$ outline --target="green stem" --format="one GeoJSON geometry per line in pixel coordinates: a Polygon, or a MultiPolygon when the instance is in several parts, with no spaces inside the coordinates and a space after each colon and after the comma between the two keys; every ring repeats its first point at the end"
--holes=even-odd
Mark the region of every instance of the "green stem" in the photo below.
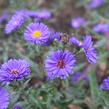
{"type": "Polygon", "coordinates": [[[92,100],[93,103],[91,104],[93,104],[92,109],[97,109],[97,108],[99,101],[98,90],[98,86],[96,78],[96,75],[94,70],[91,71],[93,72],[89,72],[90,84],[90,88],[91,92],[92,100]]]}

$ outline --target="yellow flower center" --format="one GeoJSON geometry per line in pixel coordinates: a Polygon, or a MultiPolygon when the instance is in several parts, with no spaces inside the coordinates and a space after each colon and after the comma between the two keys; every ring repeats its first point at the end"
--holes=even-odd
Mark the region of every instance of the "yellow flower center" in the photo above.
{"type": "Polygon", "coordinates": [[[41,32],[39,31],[35,31],[35,33],[34,31],[32,35],[34,36],[32,37],[39,38],[41,37],[41,32]]]}

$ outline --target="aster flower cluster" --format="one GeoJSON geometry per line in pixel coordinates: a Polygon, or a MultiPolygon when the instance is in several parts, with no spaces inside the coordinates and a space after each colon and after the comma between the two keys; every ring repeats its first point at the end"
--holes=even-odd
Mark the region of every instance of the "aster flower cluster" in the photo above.
{"type": "MultiPolygon", "coordinates": [[[[76,65],[77,61],[76,57],[77,57],[76,53],[74,53],[72,52],[73,48],[72,45],[74,45],[78,47],[83,50],[84,55],[85,53],[86,58],[90,64],[95,64],[97,61],[97,54],[93,44],[92,36],[90,35],[85,35],[83,41],[79,41],[76,37],[72,37],[72,36],[65,33],[58,32],[54,30],[44,23],[42,19],[47,19],[51,18],[52,13],[50,11],[46,10],[31,11],[29,10],[19,10],[21,11],[16,11],[14,15],[12,17],[10,21],[6,24],[5,29],[5,33],[9,34],[14,31],[15,31],[21,27],[25,22],[27,20],[33,18],[37,19],[37,21],[33,22],[29,22],[29,23],[25,29],[24,32],[24,40],[29,43],[27,44],[32,44],[35,46],[46,46],[49,48],[49,46],[53,46],[52,47],[56,46],[56,48],[49,51],[49,49],[48,50],[48,56],[46,56],[46,57],[43,64],[45,74],[49,80],[53,80],[57,78],[62,79],[66,79],[71,75],[74,73],[74,69],[76,65]],[[65,46],[67,45],[71,47],[71,49],[69,49],[65,46]],[[62,45],[62,47],[59,47],[59,45],[62,45]]],[[[30,71],[31,72],[29,63],[26,60],[22,59],[10,59],[1,66],[0,73],[0,83],[4,85],[9,85],[13,83],[15,81],[19,81],[25,78],[30,75],[30,71]]],[[[78,18],[72,20],[71,24],[73,28],[77,29],[81,27],[82,26],[87,24],[87,21],[83,18],[78,17],[78,18]]],[[[14,109],[21,108],[16,106],[15,106],[14,109]]],[[[75,78],[80,76],[81,75],[77,75],[75,78]]],[[[78,79],[74,80],[75,81],[78,79]]]]}
{"type": "MultiPolygon", "coordinates": [[[[73,44],[83,49],[84,52],[89,63],[94,64],[92,63],[96,63],[97,57],[96,51],[95,50],[93,46],[92,46],[93,44],[91,36],[86,36],[83,42],[82,42],[75,38],[74,37],[69,39],[67,34],[65,34],[58,32],[53,31],[53,30],[43,23],[41,22],[33,22],[35,23],[30,23],[26,28],[24,32],[24,39],[29,43],[42,46],[50,46],[53,42],[58,41],[58,43],[68,44],[66,43],[70,42],[71,46],[73,44]]],[[[54,79],[57,78],[65,79],[73,72],[72,69],[74,68],[76,61],[76,57],[73,53],[68,50],[64,50],[58,49],[60,50],[54,51],[52,52],[45,61],[45,71],[47,72],[48,78],[54,79]]],[[[6,26],[5,31],[6,29],[6,33],[9,33],[20,27],[28,17],[35,17],[39,19],[45,18],[46,19],[50,18],[51,14],[49,11],[45,10],[35,11],[37,12],[27,10],[24,10],[20,11],[16,11],[16,13],[9,22],[6,26]],[[25,11],[25,16],[24,14],[25,11]],[[12,26],[11,24],[12,22],[12,26]]],[[[15,68],[11,69],[10,68],[11,64],[16,63],[16,60],[10,60],[10,61],[3,65],[1,69],[1,82],[5,83],[9,83],[15,79],[20,79],[30,74],[30,70],[27,70],[26,73],[22,72],[21,71],[22,67],[18,69],[16,65],[15,68]],[[11,74],[7,79],[7,75],[10,73],[11,74]],[[6,72],[6,74],[6,76],[5,73],[2,72],[6,72]],[[14,72],[14,76],[13,74],[12,72],[14,72]],[[6,70],[9,69],[8,71],[6,70]],[[9,67],[8,65],[9,63],[9,67]],[[19,75],[20,73],[20,77],[19,75]]],[[[86,21],[82,18],[72,19],[72,25],[74,28],[78,28],[84,24],[86,24],[86,21]]],[[[27,67],[25,68],[28,69],[28,65],[27,64],[23,67],[27,67]]],[[[17,64],[21,63],[21,60],[19,60],[17,64]]]]}
{"type": "MultiPolygon", "coordinates": [[[[79,0],[77,4],[75,3],[78,1],[69,0],[59,1],[50,1],[42,0],[34,1],[28,0],[27,3],[23,1],[21,6],[15,8],[22,7],[22,8],[26,7],[29,9],[24,9],[16,10],[13,14],[3,13],[0,18],[0,22],[3,29],[4,29],[4,34],[1,30],[1,32],[5,37],[9,37],[5,40],[8,42],[2,42],[5,38],[1,39],[0,43],[2,43],[3,47],[7,47],[5,51],[3,51],[4,56],[0,60],[2,60],[0,67],[0,109],[22,109],[25,107],[29,109],[51,109],[63,107],[63,102],[66,108],[88,108],[93,107],[100,108],[104,108],[107,106],[102,106],[103,103],[108,105],[109,108],[108,102],[103,102],[101,105],[102,100],[94,106],[94,102],[96,103],[96,99],[94,100],[93,99],[99,96],[99,92],[109,91],[109,77],[107,77],[100,83],[97,89],[95,86],[96,78],[94,74],[97,72],[97,77],[99,71],[107,71],[107,67],[106,65],[108,61],[108,52],[102,53],[108,48],[102,46],[105,42],[101,36],[109,35],[109,28],[108,19],[106,20],[104,16],[108,18],[107,11],[104,14],[99,7],[104,5],[105,0],[84,0],[86,1],[79,0]],[[104,61],[103,58],[105,58],[106,62],[102,65],[98,60],[99,58],[104,61]],[[87,97],[91,101],[91,105],[83,101],[87,101],[87,97]],[[39,7],[44,7],[53,8],[50,10],[45,8],[39,9],[39,7]],[[99,57],[96,49],[101,50],[99,57]],[[31,6],[31,5],[37,3],[37,7],[31,6]],[[98,9],[99,13],[94,9],[96,8],[98,9]],[[89,94],[91,94],[92,98],[91,100],[89,94]],[[59,7],[55,6],[59,3],[59,7]],[[101,90],[103,91],[98,91],[98,88],[101,90]],[[10,37],[14,37],[11,40],[10,37]],[[51,103],[55,103],[52,106],[51,103]],[[4,26],[5,22],[7,24],[4,26]],[[97,67],[95,71],[95,69],[96,65],[97,67]],[[46,106],[47,102],[49,104],[46,106]]],[[[14,5],[15,0],[11,0],[10,4],[14,5]]],[[[96,79],[101,82],[101,77],[96,79]]],[[[13,8],[8,10],[13,11],[14,7],[14,6],[12,6],[13,8]]],[[[101,100],[103,98],[100,95],[101,100]]],[[[104,75],[103,73],[99,76],[104,75]]],[[[1,53],[2,48],[0,48],[1,53]]],[[[102,9],[105,10],[105,8],[102,9]]]]}
{"type": "Polygon", "coordinates": [[[12,17],[10,21],[6,24],[5,29],[5,33],[8,34],[9,34],[17,29],[19,29],[29,17],[32,18],[39,19],[37,20],[45,19],[46,19],[46,20],[50,18],[52,14],[49,10],[45,9],[40,10],[35,11],[27,10],[20,10],[16,11],[14,15],[12,17]]]}

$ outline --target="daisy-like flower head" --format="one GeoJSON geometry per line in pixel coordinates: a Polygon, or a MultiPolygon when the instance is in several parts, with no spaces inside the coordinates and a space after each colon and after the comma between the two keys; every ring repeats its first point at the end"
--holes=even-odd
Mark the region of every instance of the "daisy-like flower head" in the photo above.
{"type": "Polygon", "coordinates": [[[14,59],[10,59],[9,61],[3,64],[0,70],[0,82],[2,82],[4,84],[8,84],[13,81],[15,80],[19,80],[23,79],[23,78],[28,76],[30,74],[30,70],[28,62],[24,60],[19,59],[19,60],[14,59]]]}
{"type": "Polygon", "coordinates": [[[25,40],[31,43],[39,45],[46,45],[49,41],[51,37],[51,32],[47,26],[45,24],[41,23],[32,23],[28,25],[26,31],[25,29],[24,36],[25,40]]]}
{"type": "Polygon", "coordinates": [[[103,81],[100,85],[100,89],[102,90],[109,91],[109,77],[107,77],[107,78],[103,80],[103,81]]]}
{"type": "Polygon", "coordinates": [[[79,29],[81,26],[86,24],[86,22],[84,18],[78,17],[71,20],[71,26],[76,29],[79,29]]]}
{"type": "Polygon", "coordinates": [[[98,24],[93,27],[93,31],[97,33],[104,34],[109,32],[109,24],[103,23],[102,24],[98,24]]]}
{"type": "Polygon", "coordinates": [[[84,39],[84,41],[82,42],[75,38],[71,38],[70,41],[70,43],[75,45],[81,48],[83,48],[84,52],[89,63],[94,64],[92,63],[96,63],[97,58],[97,54],[95,50],[92,45],[93,45],[92,39],[90,35],[89,37],[88,34],[84,39]]]}
{"type": "Polygon", "coordinates": [[[8,94],[7,90],[3,89],[5,88],[0,87],[0,109],[7,109],[7,108],[9,104],[9,92],[8,94]]]}
{"type": "Polygon", "coordinates": [[[76,60],[75,61],[75,56],[73,55],[74,54],[66,50],[65,51],[57,50],[59,51],[51,52],[50,54],[46,60],[45,63],[45,69],[47,73],[49,79],[52,79],[50,80],[57,78],[65,79],[70,75],[68,74],[72,74],[73,71],[71,70],[74,68],[76,60]]]}
{"type": "Polygon", "coordinates": [[[5,29],[5,33],[8,34],[9,34],[17,29],[21,27],[24,22],[26,18],[24,15],[23,11],[18,11],[20,12],[17,11],[12,17],[10,21],[6,24],[5,29]]]}
{"type": "Polygon", "coordinates": [[[87,8],[91,9],[95,9],[95,8],[99,7],[104,4],[104,0],[90,0],[89,5],[88,3],[87,8]]]}

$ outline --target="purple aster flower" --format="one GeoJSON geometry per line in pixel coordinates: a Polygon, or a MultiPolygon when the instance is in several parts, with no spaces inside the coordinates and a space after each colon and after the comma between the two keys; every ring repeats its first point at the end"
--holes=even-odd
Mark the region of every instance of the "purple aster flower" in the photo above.
{"type": "Polygon", "coordinates": [[[74,54],[66,50],[65,51],[59,50],[58,51],[52,52],[50,54],[46,60],[45,63],[45,69],[47,73],[49,79],[51,80],[57,78],[66,79],[69,75],[70,74],[74,71],[71,70],[74,68],[76,60],[75,61],[75,56],[73,55],[74,54]]]}
{"type": "Polygon", "coordinates": [[[9,34],[17,29],[21,27],[25,20],[25,16],[23,12],[24,11],[18,11],[20,12],[17,11],[12,17],[10,21],[6,24],[5,29],[6,34],[9,34]]]}
{"type": "Polygon", "coordinates": [[[104,79],[100,86],[100,89],[104,90],[109,91],[109,77],[105,78],[107,79],[104,79]]]}
{"type": "Polygon", "coordinates": [[[61,39],[61,33],[59,32],[54,32],[52,35],[54,39],[60,41],[61,39]]]}
{"type": "Polygon", "coordinates": [[[88,63],[94,64],[92,63],[96,63],[97,58],[97,54],[95,50],[96,49],[92,47],[93,44],[91,36],[86,36],[83,42],[83,45],[82,46],[88,61],[90,62],[88,63]]]}
{"type": "Polygon", "coordinates": [[[87,6],[87,8],[92,9],[99,7],[104,4],[104,0],[90,0],[90,2],[87,6]]]}
{"type": "Polygon", "coordinates": [[[92,63],[96,63],[97,58],[97,54],[95,50],[92,45],[93,45],[92,39],[91,36],[87,36],[83,39],[85,40],[82,42],[75,38],[71,38],[70,41],[70,43],[75,45],[81,48],[83,48],[84,52],[89,63],[94,64],[92,63]]]}
{"type": "Polygon", "coordinates": [[[6,20],[8,19],[9,15],[9,13],[5,11],[4,11],[0,17],[0,23],[1,23],[6,20]]]}
{"type": "Polygon", "coordinates": [[[29,10],[25,10],[25,13],[28,17],[37,18],[37,16],[36,11],[29,10]]]}
{"type": "Polygon", "coordinates": [[[42,43],[43,46],[48,46],[52,44],[55,39],[53,35],[55,34],[52,32],[51,31],[50,36],[46,42],[42,43]]]}
{"type": "Polygon", "coordinates": [[[78,17],[71,20],[71,26],[76,29],[78,29],[82,26],[86,24],[86,22],[84,18],[78,17]]]}
{"type": "Polygon", "coordinates": [[[85,75],[79,72],[78,73],[74,73],[72,77],[72,83],[75,84],[76,84],[81,77],[82,77],[83,80],[88,81],[89,81],[89,78],[85,75]]]}
{"type": "Polygon", "coordinates": [[[52,14],[49,10],[45,9],[41,9],[41,10],[34,11],[28,10],[25,11],[28,16],[30,17],[42,19],[47,19],[51,18],[52,14]]]}
{"type": "Polygon", "coordinates": [[[3,89],[5,88],[0,87],[0,109],[7,109],[7,108],[9,104],[9,92],[8,94],[7,90],[3,89]]]}
{"type": "Polygon", "coordinates": [[[47,19],[51,18],[52,14],[49,10],[45,9],[40,9],[42,10],[38,10],[36,13],[37,17],[43,19],[47,19]]]}
{"type": "Polygon", "coordinates": [[[16,105],[12,108],[15,109],[24,109],[20,106],[18,105],[16,105]]]}
{"type": "Polygon", "coordinates": [[[77,39],[78,38],[73,37],[69,40],[70,42],[71,43],[77,46],[81,47],[82,46],[82,42],[77,39]]]}
{"type": "Polygon", "coordinates": [[[30,23],[24,33],[24,36],[25,40],[31,43],[39,45],[47,45],[47,44],[51,39],[50,40],[51,36],[51,31],[50,30],[45,24],[41,23],[31,23],[31,25],[30,23]]]}
{"type": "Polygon", "coordinates": [[[29,65],[25,60],[18,59],[20,60],[13,59],[10,59],[9,61],[3,64],[0,70],[0,82],[5,83],[3,84],[8,84],[13,81],[16,80],[20,80],[29,75],[30,74],[30,70],[29,65]]]}
{"type": "Polygon", "coordinates": [[[93,31],[101,34],[104,34],[109,32],[109,24],[98,24],[93,27],[93,31]]]}

